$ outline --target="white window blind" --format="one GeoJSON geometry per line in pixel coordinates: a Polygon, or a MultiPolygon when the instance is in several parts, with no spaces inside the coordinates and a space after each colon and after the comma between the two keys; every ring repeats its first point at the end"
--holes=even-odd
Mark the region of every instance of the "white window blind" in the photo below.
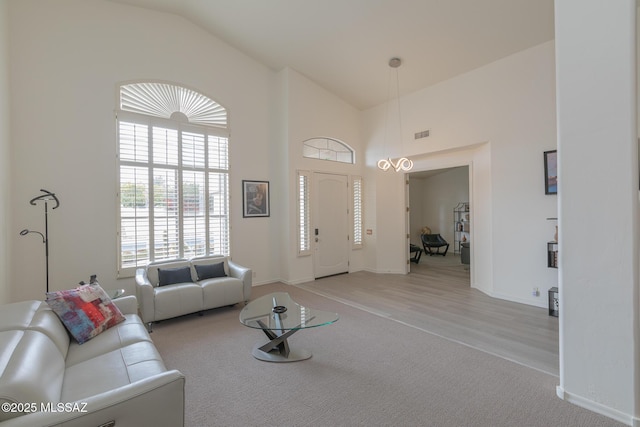
{"type": "Polygon", "coordinates": [[[309,189],[309,182],[310,172],[298,171],[297,175],[298,187],[297,197],[298,205],[298,255],[309,255],[311,252],[310,218],[309,189]]]}
{"type": "MultiPolygon", "coordinates": [[[[221,123],[226,124],[226,115],[220,115],[220,107],[207,97],[192,91],[187,99],[192,107],[185,113],[167,118],[170,107],[181,113],[179,99],[156,97],[153,84],[145,85],[145,91],[126,89],[128,85],[122,87],[121,95],[130,105],[145,105],[145,111],[127,109],[121,100],[121,108],[118,112],[119,205],[119,275],[132,275],[136,268],[152,261],[210,254],[229,254],[228,135],[219,128],[221,123]],[[189,114],[199,116],[193,105],[201,107],[206,112],[216,111],[216,126],[204,126],[201,113],[198,126],[191,123],[189,114]],[[160,104],[170,99],[171,106],[151,107],[153,103],[160,104]],[[149,111],[163,111],[154,117],[149,111]],[[192,98],[198,95],[198,103],[192,98]]],[[[171,86],[173,92],[159,91],[170,87],[164,84],[158,87],[157,93],[180,93],[179,87],[171,86]]]]}
{"type": "Polygon", "coordinates": [[[352,177],[353,203],[353,241],[352,243],[354,247],[361,247],[363,243],[363,216],[362,211],[363,199],[362,178],[357,176],[352,177]]]}

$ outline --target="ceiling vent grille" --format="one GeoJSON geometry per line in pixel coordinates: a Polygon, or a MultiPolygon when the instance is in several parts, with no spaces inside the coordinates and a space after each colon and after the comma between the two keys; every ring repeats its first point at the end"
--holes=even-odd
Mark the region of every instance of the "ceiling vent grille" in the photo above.
{"type": "Polygon", "coordinates": [[[419,132],[415,133],[414,137],[415,139],[416,140],[429,137],[430,133],[430,130],[426,130],[419,132]]]}

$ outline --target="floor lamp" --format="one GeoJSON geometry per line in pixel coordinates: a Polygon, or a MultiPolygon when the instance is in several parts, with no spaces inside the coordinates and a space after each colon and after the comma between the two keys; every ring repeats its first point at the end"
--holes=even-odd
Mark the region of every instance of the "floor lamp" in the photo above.
{"type": "Polygon", "coordinates": [[[49,293],[49,252],[48,229],[48,202],[55,201],[55,206],[51,209],[55,209],[59,207],[60,203],[55,194],[47,190],[41,189],[41,192],[45,193],[30,200],[30,205],[36,205],[36,202],[44,201],[45,225],[45,231],[44,236],[41,232],[24,229],[20,232],[21,237],[31,233],[39,234],[42,238],[45,245],[46,280],[46,292],[49,293]]]}

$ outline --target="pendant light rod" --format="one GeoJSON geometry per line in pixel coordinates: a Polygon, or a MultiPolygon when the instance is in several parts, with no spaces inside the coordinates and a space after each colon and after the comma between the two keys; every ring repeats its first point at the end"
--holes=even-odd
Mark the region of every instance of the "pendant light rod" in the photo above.
{"type": "MultiPolygon", "coordinates": [[[[377,163],[378,168],[384,171],[386,171],[392,168],[397,172],[402,171],[410,171],[413,167],[413,162],[405,157],[401,157],[395,161],[389,157],[385,159],[380,159],[377,163]]],[[[388,63],[389,67],[396,69],[396,87],[398,111],[398,125],[400,136],[400,144],[402,141],[402,127],[401,120],[400,99],[399,76],[397,68],[402,64],[402,60],[397,57],[392,57],[388,63]]],[[[388,124],[385,118],[385,123],[384,146],[386,149],[387,129],[388,124]]],[[[387,111],[391,102],[391,93],[388,94],[387,111]]],[[[387,118],[389,115],[387,112],[387,118]]]]}

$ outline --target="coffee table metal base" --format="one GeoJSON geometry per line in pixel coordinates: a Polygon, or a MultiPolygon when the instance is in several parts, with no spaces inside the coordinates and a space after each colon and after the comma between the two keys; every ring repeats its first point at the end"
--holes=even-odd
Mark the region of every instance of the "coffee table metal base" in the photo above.
{"type": "Polygon", "coordinates": [[[270,341],[265,344],[257,344],[252,351],[252,355],[256,358],[260,360],[272,362],[291,362],[309,359],[312,355],[308,350],[291,350],[288,343],[287,338],[294,334],[299,329],[294,329],[284,332],[279,335],[274,331],[270,329],[260,320],[256,322],[261,326],[263,331],[270,341]]]}
{"type": "Polygon", "coordinates": [[[306,360],[312,357],[311,351],[296,349],[290,349],[288,339],[297,331],[328,325],[337,321],[339,317],[337,313],[323,311],[302,306],[297,303],[285,292],[275,292],[263,296],[247,304],[240,313],[239,319],[242,324],[254,329],[261,329],[269,341],[255,345],[251,353],[256,359],[269,362],[292,362],[306,360]]]}
{"type": "Polygon", "coordinates": [[[300,361],[308,359],[312,357],[312,353],[310,351],[303,349],[294,349],[289,351],[288,355],[282,355],[278,349],[274,349],[268,352],[263,351],[261,348],[265,345],[259,342],[253,349],[252,354],[256,359],[269,362],[275,362],[279,363],[300,361]]]}

